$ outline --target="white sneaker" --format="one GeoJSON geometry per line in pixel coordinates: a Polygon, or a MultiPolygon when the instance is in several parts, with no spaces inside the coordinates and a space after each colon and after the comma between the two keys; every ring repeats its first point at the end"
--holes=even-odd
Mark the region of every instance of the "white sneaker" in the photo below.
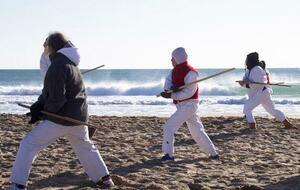
{"type": "Polygon", "coordinates": [[[110,188],[114,186],[114,184],[112,180],[113,179],[109,179],[104,181],[103,182],[103,187],[106,188],[110,188]]]}
{"type": "Polygon", "coordinates": [[[26,186],[25,188],[19,187],[21,186],[17,184],[13,184],[7,189],[10,190],[27,190],[26,186]]]}

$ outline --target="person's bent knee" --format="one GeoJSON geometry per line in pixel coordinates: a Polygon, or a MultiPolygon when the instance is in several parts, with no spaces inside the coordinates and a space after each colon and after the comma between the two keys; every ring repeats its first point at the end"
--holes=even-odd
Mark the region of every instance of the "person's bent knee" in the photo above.
{"type": "Polygon", "coordinates": [[[163,128],[164,133],[174,133],[174,128],[170,125],[164,125],[163,128]]]}
{"type": "Polygon", "coordinates": [[[78,140],[74,141],[74,140],[69,143],[71,143],[73,147],[80,148],[88,149],[89,150],[93,150],[97,149],[95,145],[89,140],[78,140]]]}
{"type": "Polygon", "coordinates": [[[40,149],[40,146],[37,145],[31,142],[30,139],[29,139],[25,137],[21,140],[20,144],[19,149],[21,149],[25,150],[29,152],[34,151],[36,151],[40,149]]]}
{"type": "Polygon", "coordinates": [[[245,105],[243,109],[243,113],[246,113],[244,114],[251,112],[252,112],[252,108],[250,106],[246,105],[245,105]]]}

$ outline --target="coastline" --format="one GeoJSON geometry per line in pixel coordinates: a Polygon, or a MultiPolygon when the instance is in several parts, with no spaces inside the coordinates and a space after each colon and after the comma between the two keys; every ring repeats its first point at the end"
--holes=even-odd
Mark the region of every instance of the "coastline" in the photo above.
{"type": "MultiPolygon", "coordinates": [[[[257,123],[260,129],[254,132],[246,128],[246,122],[243,118],[231,116],[221,117],[201,117],[206,131],[218,149],[221,159],[216,161],[211,161],[204,155],[191,137],[186,126],[182,126],[176,135],[175,148],[176,162],[161,163],[159,159],[162,155],[161,149],[162,127],[167,118],[155,117],[142,117],[90,116],[90,123],[99,127],[93,140],[97,146],[112,175],[116,185],[115,189],[241,189],[246,187],[260,189],[295,189],[300,186],[299,164],[300,150],[300,130],[284,130],[282,124],[273,119],[258,117],[257,123]]],[[[30,189],[93,189],[93,184],[88,179],[66,139],[61,138],[41,152],[33,165],[28,185],[30,189]]],[[[6,188],[9,184],[8,180],[17,149],[22,138],[34,126],[27,124],[27,119],[24,115],[8,114],[0,114],[1,160],[1,188],[6,188]]],[[[296,126],[300,128],[300,119],[291,119],[296,126]]]]}

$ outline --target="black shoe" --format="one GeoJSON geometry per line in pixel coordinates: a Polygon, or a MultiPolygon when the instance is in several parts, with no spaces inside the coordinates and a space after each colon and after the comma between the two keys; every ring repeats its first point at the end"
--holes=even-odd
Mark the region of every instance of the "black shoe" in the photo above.
{"type": "Polygon", "coordinates": [[[7,189],[10,190],[27,190],[26,186],[18,184],[13,184],[7,189]]]}
{"type": "Polygon", "coordinates": [[[174,157],[170,157],[169,154],[165,154],[161,159],[161,161],[174,161],[174,157]]]}
{"type": "Polygon", "coordinates": [[[218,154],[216,155],[210,155],[209,158],[211,160],[219,160],[219,155],[218,154]]]}

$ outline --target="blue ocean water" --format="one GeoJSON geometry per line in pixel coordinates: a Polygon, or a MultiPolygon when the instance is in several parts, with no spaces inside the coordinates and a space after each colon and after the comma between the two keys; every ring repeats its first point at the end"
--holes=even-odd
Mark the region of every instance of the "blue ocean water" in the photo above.
{"type": "MultiPolygon", "coordinates": [[[[132,70],[128,69],[114,70],[99,69],[85,74],[84,79],[88,97],[89,109],[90,114],[96,115],[139,116],[169,116],[175,109],[170,100],[155,97],[155,95],[161,92],[163,88],[164,78],[171,71],[166,69],[140,70],[132,70]]],[[[240,87],[235,81],[241,79],[244,73],[244,69],[236,69],[236,70],[206,81],[199,83],[200,93],[201,98],[200,105],[200,114],[205,116],[218,115],[242,115],[242,106],[246,99],[245,95],[246,93],[245,89],[240,87]]],[[[33,103],[41,92],[43,80],[39,70],[0,70],[0,113],[24,113],[26,110],[17,106],[17,103],[24,103],[29,104],[33,103]]],[[[276,106],[292,117],[300,117],[300,87],[300,68],[292,69],[269,69],[271,74],[271,82],[284,82],[293,86],[289,88],[281,87],[273,87],[273,99],[276,106]]],[[[225,69],[199,69],[200,78],[216,73],[225,69]]],[[[259,107],[255,113],[266,115],[266,113],[259,107]]]]}

